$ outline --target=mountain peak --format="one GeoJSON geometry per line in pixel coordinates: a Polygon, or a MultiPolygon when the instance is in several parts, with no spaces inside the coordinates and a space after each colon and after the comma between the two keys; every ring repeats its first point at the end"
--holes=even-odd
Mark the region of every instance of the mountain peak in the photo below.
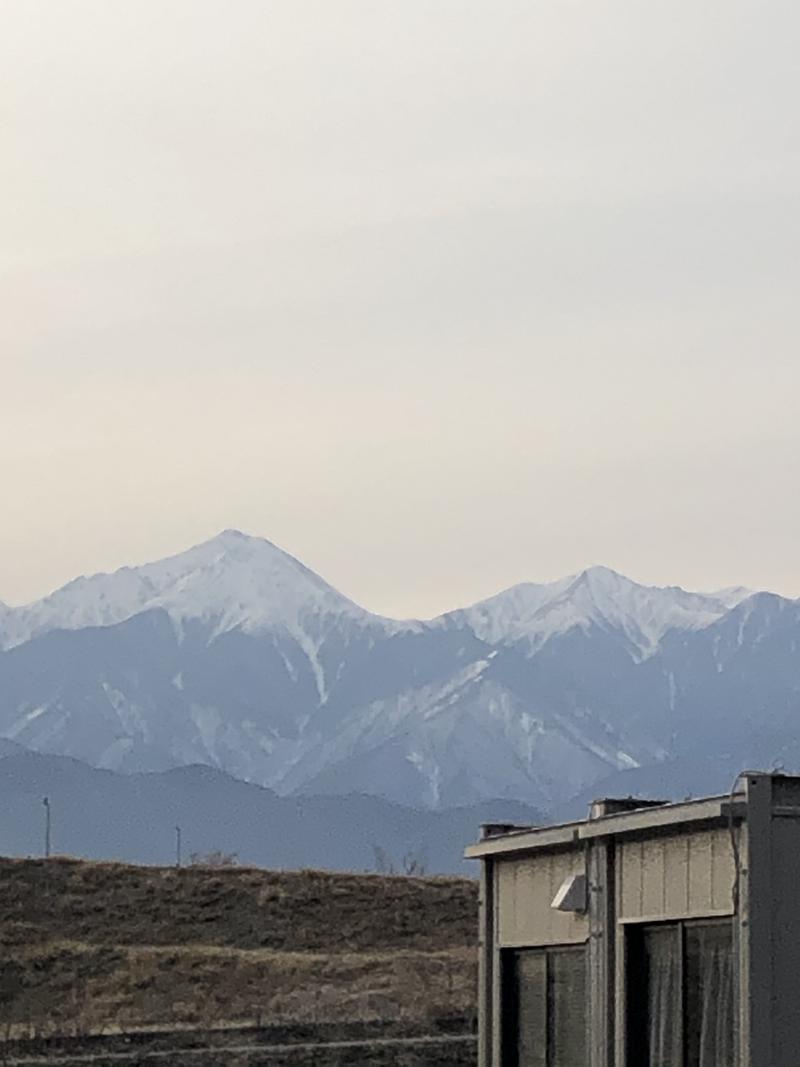
{"type": "Polygon", "coordinates": [[[213,537],[179,554],[179,556],[185,556],[193,553],[202,554],[209,552],[221,552],[234,555],[244,553],[273,552],[292,558],[272,542],[264,538],[251,535],[235,529],[225,529],[213,537]]]}
{"type": "Polygon", "coordinates": [[[270,548],[280,551],[274,544],[265,538],[245,533],[237,529],[229,528],[223,530],[203,544],[220,546],[230,550],[245,546],[270,548]]]}
{"type": "Polygon", "coordinates": [[[601,564],[595,564],[586,568],[581,572],[580,576],[598,580],[609,581],[622,581],[629,584],[637,584],[633,580],[606,566],[601,564]]]}
{"type": "Polygon", "coordinates": [[[636,582],[608,567],[601,565],[593,565],[580,572],[573,580],[573,587],[577,588],[582,585],[587,587],[593,591],[614,594],[623,588],[640,587],[636,582]]]}
{"type": "Polygon", "coordinates": [[[249,630],[298,628],[303,615],[363,615],[367,614],[293,557],[265,539],[253,537],[236,530],[226,530],[207,541],[157,562],[76,579],[39,602],[11,611],[11,623],[6,625],[5,647],[10,647],[51,629],[68,629],[113,625],[145,611],[159,609],[166,611],[178,627],[191,618],[209,621],[217,634],[238,627],[249,630]]]}
{"type": "Polygon", "coordinates": [[[465,621],[482,640],[528,643],[534,651],[552,637],[573,630],[586,630],[596,627],[619,633],[637,658],[651,655],[665,634],[671,629],[700,629],[713,623],[729,609],[726,604],[710,595],[691,593],[675,586],[667,588],[644,586],[606,566],[595,565],[567,578],[541,585],[528,583],[514,587],[455,615],[465,621]]]}
{"type": "Polygon", "coordinates": [[[227,548],[234,548],[260,540],[233,528],[223,530],[205,543],[216,545],[227,548]]]}

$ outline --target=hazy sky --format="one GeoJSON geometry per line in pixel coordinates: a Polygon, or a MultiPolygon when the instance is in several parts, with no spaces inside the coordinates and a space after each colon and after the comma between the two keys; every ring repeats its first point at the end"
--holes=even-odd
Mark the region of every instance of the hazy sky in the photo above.
{"type": "Polygon", "coordinates": [[[278,542],[368,608],[396,614],[433,614],[522,580],[546,580],[600,561],[644,581],[706,587],[743,583],[800,596],[800,65],[798,0],[130,0],[3,0],[0,4],[0,361],[0,598],[15,604],[39,596],[77,574],[160,557],[233,526],[278,542]]]}

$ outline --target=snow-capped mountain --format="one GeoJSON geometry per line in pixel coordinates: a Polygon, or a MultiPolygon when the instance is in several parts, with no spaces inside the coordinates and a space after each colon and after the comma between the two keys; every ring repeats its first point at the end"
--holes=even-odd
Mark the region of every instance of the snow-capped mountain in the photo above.
{"type": "Polygon", "coordinates": [[[279,632],[292,636],[309,660],[321,700],[326,699],[327,685],[317,652],[329,626],[347,621],[380,627],[390,634],[404,628],[404,624],[373,616],[350,601],[291,556],[264,539],[249,537],[235,530],[227,530],[216,537],[181,554],[137,568],[125,567],[114,573],[79,578],[39,602],[9,613],[0,632],[0,648],[9,649],[52,630],[73,630],[114,625],[149,611],[164,610],[180,636],[186,623],[199,623],[210,629],[210,640],[236,629],[247,634],[279,632]]]}
{"type": "MultiPolygon", "coordinates": [[[[307,615],[363,618],[369,614],[342,595],[297,560],[264,539],[247,536],[235,530],[226,530],[216,537],[178,555],[136,568],[125,567],[113,573],[78,578],[39,602],[16,610],[6,608],[6,648],[53,629],[71,630],[116,624],[147,610],[164,609],[178,627],[186,620],[203,620],[213,625],[216,635],[238,627],[247,632],[298,626],[298,620],[307,615]]],[[[385,621],[388,628],[396,629],[398,624],[385,621]]]]}
{"type": "Polygon", "coordinates": [[[551,637],[577,629],[587,633],[594,626],[624,635],[635,658],[654,654],[665,634],[672,630],[696,630],[705,628],[748,595],[746,590],[728,590],[718,594],[689,593],[677,587],[655,588],[640,585],[607,568],[597,566],[571,577],[545,585],[521,584],[461,612],[454,612],[448,617],[456,623],[468,626],[476,635],[490,643],[516,641],[527,643],[532,654],[551,637]]]}
{"type": "Polygon", "coordinates": [[[800,603],[741,589],[706,594],[642,586],[601,566],[546,585],[522,584],[471,607],[425,622],[388,620],[360,608],[282,550],[264,540],[229,530],[206,543],[157,563],[77,580],[35,604],[0,611],[0,736],[43,752],[70,755],[113,770],[146,771],[202,762],[286,794],[360,792],[436,808],[500,797],[517,798],[541,808],[559,804],[611,774],[698,754],[698,746],[727,745],[747,763],[791,756],[800,704],[800,603]]]}

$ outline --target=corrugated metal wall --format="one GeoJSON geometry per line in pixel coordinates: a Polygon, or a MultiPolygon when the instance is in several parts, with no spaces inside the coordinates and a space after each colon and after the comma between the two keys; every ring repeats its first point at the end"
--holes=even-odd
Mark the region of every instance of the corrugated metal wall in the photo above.
{"type": "MultiPolygon", "coordinates": [[[[732,846],[727,828],[660,835],[656,838],[620,840],[617,846],[617,895],[618,916],[621,921],[673,919],[733,914],[732,891],[735,873],[732,846]]],[[[585,873],[585,855],[582,847],[504,860],[497,867],[498,938],[500,947],[581,943],[588,938],[588,920],[585,916],[555,911],[551,905],[554,897],[567,875],[585,873]]]]}
{"type": "Polygon", "coordinates": [[[733,851],[727,828],[670,834],[648,839],[620,840],[617,845],[617,872],[618,916],[621,921],[672,919],[731,914],[733,910],[732,892],[735,875],[733,851]]]}
{"type": "Polygon", "coordinates": [[[500,947],[533,946],[582,943],[587,939],[589,930],[588,918],[584,915],[556,911],[550,905],[567,875],[585,873],[585,856],[583,848],[566,851],[539,853],[526,857],[504,860],[497,865],[497,896],[498,938],[500,947]]]}

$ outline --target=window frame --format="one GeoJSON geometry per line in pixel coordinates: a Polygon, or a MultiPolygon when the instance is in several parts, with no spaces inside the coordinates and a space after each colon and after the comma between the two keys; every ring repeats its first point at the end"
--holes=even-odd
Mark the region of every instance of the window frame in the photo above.
{"type": "MultiPolygon", "coordinates": [[[[689,1053],[687,1025],[687,931],[694,928],[727,927],[730,932],[734,976],[737,972],[735,915],[667,919],[662,921],[630,922],[625,924],[624,949],[624,1001],[625,1067],[640,1067],[644,1062],[643,1022],[646,1018],[646,983],[644,979],[644,934],[654,930],[674,930],[677,935],[677,950],[679,973],[678,1015],[680,1022],[680,1035],[679,1042],[681,1063],[675,1067],[686,1067],[689,1053]]],[[[733,1014],[734,1046],[739,1018],[739,1007],[736,996],[734,979],[733,1014]]]]}
{"type": "Polygon", "coordinates": [[[519,1010],[518,989],[515,979],[516,959],[523,954],[544,957],[545,998],[544,1059],[547,1067],[554,1067],[553,1062],[554,1051],[551,1038],[552,1024],[552,996],[551,958],[558,954],[581,955],[584,967],[584,1009],[583,1016],[586,1053],[590,1050],[590,1000],[589,945],[588,941],[573,943],[562,943],[542,945],[507,947],[501,950],[500,995],[503,1008],[501,1013],[502,1023],[500,1038],[501,1046],[501,1063],[506,1067],[518,1067],[519,1010]]]}

